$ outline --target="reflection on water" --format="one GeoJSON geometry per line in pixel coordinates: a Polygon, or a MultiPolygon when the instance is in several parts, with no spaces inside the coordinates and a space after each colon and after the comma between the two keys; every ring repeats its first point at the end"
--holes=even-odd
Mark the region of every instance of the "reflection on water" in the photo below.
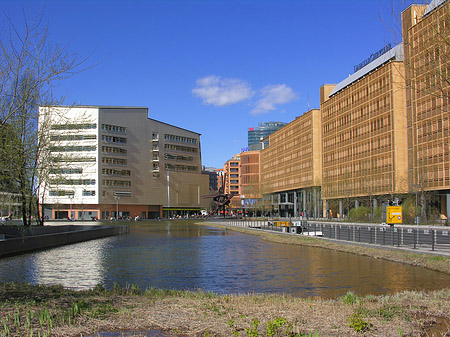
{"type": "Polygon", "coordinates": [[[130,234],[71,245],[34,253],[0,260],[0,281],[20,281],[42,284],[58,284],[77,289],[91,288],[100,283],[109,288],[116,282],[123,286],[134,283],[143,288],[151,287],[183,289],[200,289],[222,293],[273,292],[283,292],[301,296],[314,296],[331,297],[344,294],[350,289],[360,294],[381,294],[410,289],[437,289],[449,284],[450,276],[420,268],[323,249],[266,242],[255,236],[194,225],[188,222],[175,221],[171,222],[142,222],[133,226],[130,234]]]}

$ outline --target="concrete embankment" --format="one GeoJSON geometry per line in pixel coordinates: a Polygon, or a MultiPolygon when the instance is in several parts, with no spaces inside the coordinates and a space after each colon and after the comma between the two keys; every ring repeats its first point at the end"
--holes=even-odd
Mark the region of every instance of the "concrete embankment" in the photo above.
{"type": "Polygon", "coordinates": [[[0,226],[0,257],[15,255],[48,248],[86,241],[116,235],[124,234],[129,232],[129,226],[123,225],[100,226],[98,225],[58,225],[56,226],[30,227],[14,226],[0,226]]]}

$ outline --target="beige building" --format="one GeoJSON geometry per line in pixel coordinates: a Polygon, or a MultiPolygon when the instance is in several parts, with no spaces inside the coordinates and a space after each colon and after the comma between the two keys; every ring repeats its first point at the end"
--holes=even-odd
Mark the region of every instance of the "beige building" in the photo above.
{"type": "Polygon", "coordinates": [[[400,44],[389,50],[357,71],[337,85],[325,85],[320,88],[323,144],[323,173],[322,196],[325,202],[331,200],[338,200],[339,204],[334,206],[332,211],[341,215],[350,209],[349,201],[355,200],[355,206],[365,199],[367,206],[372,202],[376,206],[377,202],[408,191],[407,171],[406,116],[403,53],[403,46],[400,44]]]}
{"type": "Polygon", "coordinates": [[[141,107],[87,106],[73,107],[44,107],[40,109],[40,122],[51,120],[50,143],[53,158],[61,165],[53,170],[50,178],[41,194],[45,208],[44,212],[49,218],[92,219],[126,218],[138,216],[144,219],[171,216],[177,214],[198,213],[205,208],[207,202],[200,197],[209,193],[207,176],[201,174],[201,157],[200,134],[148,118],[148,108],[141,107]]]}
{"type": "Polygon", "coordinates": [[[440,205],[440,212],[444,217],[448,217],[450,213],[450,41],[450,2],[441,0],[433,0],[428,6],[418,5],[413,5],[407,8],[402,14],[402,30],[405,54],[406,82],[406,95],[408,146],[409,191],[415,193],[419,193],[425,199],[425,192],[435,191],[434,200],[422,200],[423,203],[433,202],[440,205]]]}
{"type": "Polygon", "coordinates": [[[226,194],[235,195],[231,200],[229,207],[233,209],[240,209],[241,204],[240,201],[239,191],[240,179],[240,156],[241,155],[237,154],[230,159],[224,164],[223,170],[224,182],[224,193],[226,194]]]}
{"type": "Polygon", "coordinates": [[[239,192],[241,200],[241,204],[242,208],[252,215],[255,215],[261,208],[260,179],[260,151],[246,151],[240,153],[240,179],[239,192]]]}
{"type": "Polygon", "coordinates": [[[321,187],[322,181],[322,164],[321,160],[322,144],[320,110],[314,109],[307,112],[290,123],[268,136],[269,144],[265,149],[261,150],[260,157],[261,183],[261,192],[264,196],[264,209],[270,213],[277,213],[281,216],[299,216],[303,213],[309,216],[322,217],[321,187]]]}

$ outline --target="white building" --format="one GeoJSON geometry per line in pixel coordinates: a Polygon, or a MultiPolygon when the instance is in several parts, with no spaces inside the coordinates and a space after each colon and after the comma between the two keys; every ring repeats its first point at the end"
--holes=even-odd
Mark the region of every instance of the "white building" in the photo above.
{"type": "Polygon", "coordinates": [[[199,213],[206,201],[200,196],[208,194],[208,178],[201,174],[201,157],[200,134],[148,118],[148,108],[141,107],[88,106],[62,107],[40,107],[40,126],[44,127],[44,121],[51,121],[48,127],[53,160],[58,163],[57,168],[51,172],[49,181],[41,191],[44,214],[50,218],[62,219],[66,218],[77,219],[128,217],[154,218],[178,214],[199,213]]]}

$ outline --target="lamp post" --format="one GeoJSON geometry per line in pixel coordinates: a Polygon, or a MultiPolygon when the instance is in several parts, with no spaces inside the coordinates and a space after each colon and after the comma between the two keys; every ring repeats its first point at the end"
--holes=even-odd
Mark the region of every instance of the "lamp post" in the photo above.
{"type": "Polygon", "coordinates": [[[116,195],[114,197],[116,201],[116,221],[118,220],[119,214],[119,204],[120,196],[116,195]]]}
{"type": "Polygon", "coordinates": [[[348,191],[346,192],[347,198],[347,218],[349,218],[349,212],[350,206],[349,197],[350,191],[348,191]]]}
{"type": "Polygon", "coordinates": [[[72,221],[73,221],[72,212],[73,202],[74,194],[70,194],[69,196],[70,200],[70,211],[69,220],[72,221]]]}

